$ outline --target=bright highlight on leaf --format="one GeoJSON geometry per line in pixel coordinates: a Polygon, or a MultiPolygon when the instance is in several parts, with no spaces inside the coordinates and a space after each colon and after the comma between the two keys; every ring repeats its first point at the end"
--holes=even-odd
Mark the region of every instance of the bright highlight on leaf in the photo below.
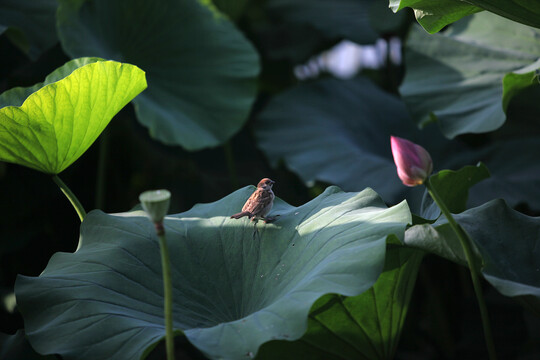
{"type": "MultiPolygon", "coordinates": [[[[324,294],[333,293],[355,296],[369,289],[375,282],[383,269],[387,236],[394,233],[401,239],[406,225],[411,222],[411,214],[405,201],[389,209],[373,190],[367,189],[359,193],[345,193],[333,186],[304,206],[294,207],[277,198],[271,215],[281,215],[275,223],[267,224],[229,219],[253,192],[254,187],[245,187],[214,203],[197,205],[187,212],[166,217],[164,221],[171,259],[175,330],[182,330],[190,342],[212,359],[243,359],[255,357],[261,344],[274,339],[299,339],[306,330],[308,313],[313,303],[324,294]]],[[[163,291],[159,246],[152,224],[141,211],[110,215],[95,210],[87,215],[81,227],[82,246],[74,253],[56,253],[40,277],[19,277],[16,287],[17,302],[25,318],[25,328],[33,347],[41,353],[60,353],[64,359],[139,359],[164,336],[163,309],[163,291]]]]}
{"type": "Polygon", "coordinates": [[[43,83],[27,89],[17,88],[0,95],[0,104],[5,107],[0,108],[0,160],[26,166],[50,174],[58,174],[80,157],[93,143],[116,114],[146,87],[145,73],[135,66],[116,62],[85,58],[71,61],[55,71],[43,83]]]}

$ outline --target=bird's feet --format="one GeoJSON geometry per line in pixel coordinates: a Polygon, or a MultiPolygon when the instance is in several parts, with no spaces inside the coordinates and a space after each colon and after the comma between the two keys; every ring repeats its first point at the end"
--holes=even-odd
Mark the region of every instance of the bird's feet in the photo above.
{"type": "Polygon", "coordinates": [[[271,223],[277,220],[277,218],[281,215],[276,215],[272,217],[267,217],[263,218],[263,221],[266,223],[271,223]]]}

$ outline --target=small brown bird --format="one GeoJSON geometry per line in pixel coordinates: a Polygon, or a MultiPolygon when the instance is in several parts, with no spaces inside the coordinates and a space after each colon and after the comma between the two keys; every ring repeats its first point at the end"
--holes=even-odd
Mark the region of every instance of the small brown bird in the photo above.
{"type": "Polygon", "coordinates": [[[266,222],[269,222],[273,220],[272,218],[266,218],[266,216],[271,210],[275,196],[272,190],[272,187],[275,182],[268,178],[264,178],[258,183],[257,188],[244,205],[241,212],[231,216],[231,218],[238,219],[247,216],[253,221],[258,219],[262,219],[266,222]]]}

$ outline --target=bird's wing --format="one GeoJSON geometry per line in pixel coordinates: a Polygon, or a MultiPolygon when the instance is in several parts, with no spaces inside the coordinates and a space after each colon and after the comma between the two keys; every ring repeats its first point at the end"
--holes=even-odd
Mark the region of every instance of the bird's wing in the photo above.
{"type": "Polygon", "coordinates": [[[257,216],[268,204],[272,199],[272,195],[270,192],[262,190],[257,189],[251,196],[247,201],[241,211],[248,211],[257,216]]]}

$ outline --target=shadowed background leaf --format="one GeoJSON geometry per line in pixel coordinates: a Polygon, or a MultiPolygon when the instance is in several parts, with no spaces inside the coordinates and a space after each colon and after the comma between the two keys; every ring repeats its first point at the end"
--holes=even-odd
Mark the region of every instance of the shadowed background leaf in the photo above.
{"type": "MultiPolygon", "coordinates": [[[[509,124],[496,133],[504,138],[489,147],[472,147],[460,139],[447,140],[432,123],[421,130],[416,128],[409,117],[402,100],[381,90],[372,82],[362,77],[349,80],[327,78],[303,83],[272,98],[257,116],[255,126],[258,144],[274,167],[282,161],[308,185],[317,180],[337,185],[348,191],[356,191],[370,185],[389,203],[399,202],[405,195],[414,213],[420,214],[423,192],[422,187],[410,188],[404,187],[397,175],[390,148],[390,135],[400,136],[422,145],[431,154],[435,171],[446,168],[453,169],[483,161],[491,171],[491,178],[480,183],[470,197],[470,203],[478,204],[491,200],[496,193],[513,205],[524,203],[536,209],[539,205],[531,195],[539,192],[540,172],[534,151],[540,139],[536,133],[528,130],[529,139],[517,139],[513,136],[508,136],[512,127],[530,127],[531,120],[513,117],[514,125],[509,124]]],[[[510,109],[522,108],[526,104],[535,104],[531,96],[525,103],[510,104],[510,109]]],[[[441,95],[441,101],[446,98],[441,95]]]]}
{"type": "Polygon", "coordinates": [[[512,96],[528,84],[523,81],[507,81],[503,89],[503,79],[507,74],[527,68],[529,72],[536,70],[539,65],[537,61],[540,56],[540,44],[537,40],[540,35],[540,30],[516,23],[492,14],[485,12],[460,20],[443,33],[430,36],[418,27],[413,27],[407,41],[406,56],[407,69],[400,92],[411,113],[413,119],[421,126],[436,121],[444,135],[449,138],[468,133],[481,133],[497,130],[506,120],[506,105],[512,96]]]}
{"type": "Polygon", "coordinates": [[[23,330],[18,330],[15,334],[11,335],[0,333],[0,359],[3,360],[17,359],[32,360],[54,360],[55,356],[52,355],[48,356],[41,356],[34,351],[26,339],[25,334],[23,330]]]}
{"type": "Polygon", "coordinates": [[[130,1],[124,0],[71,1],[61,0],[58,12],[59,35],[63,48],[71,57],[96,56],[131,63],[143,69],[147,73],[148,90],[134,101],[138,121],[149,129],[150,136],[168,145],[180,145],[190,151],[219,145],[228,139],[240,129],[246,120],[256,93],[256,80],[259,70],[258,55],[251,45],[229,20],[212,7],[208,7],[196,0],[150,2],[143,0],[130,1]]]}
{"type": "Polygon", "coordinates": [[[10,0],[3,0],[0,4],[0,33],[3,26],[7,30],[6,34],[15,45],[32,60],[37,60],[40,55],[58,42],[56,31],[55,15],[58,3],[54,0],[34,0],[30,1],[10,0]]]}

